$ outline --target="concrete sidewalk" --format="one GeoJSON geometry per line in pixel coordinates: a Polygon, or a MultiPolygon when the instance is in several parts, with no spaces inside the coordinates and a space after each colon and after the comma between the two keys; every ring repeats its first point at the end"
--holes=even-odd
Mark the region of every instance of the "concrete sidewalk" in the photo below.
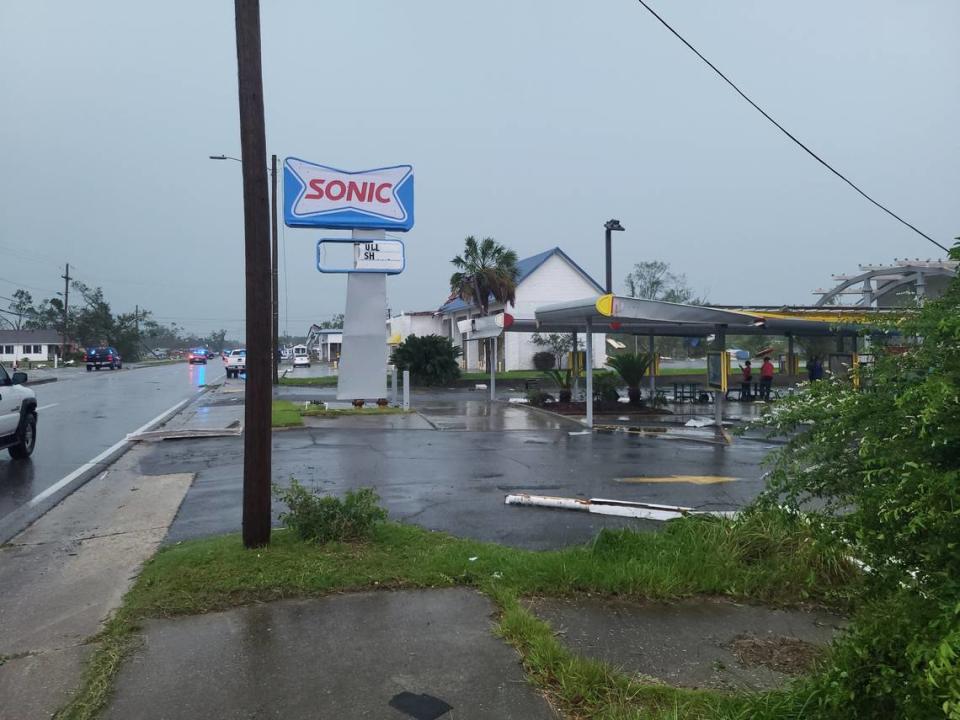
{"type": "Polygon", "coordinates": [[[366,592],[310,600],[282,601],[193,617],[146,622],[143,647],[126,664],[118,679],[115,696],[104,717],[113,720],[192,720],[196,718],[312,720],[316,718],[386,718],[501,720],[545,720],[557,717],[541,694],[527,682],[516,652],[493,635],[490,617],[495,607],[479,593],[464,589],[366,592]]]}
{"type": "Polygon", "coordinates": [[[84,663],[96,646],[88,642],[119,604],[143,562],[155,552],[192,480],[191,474],[144,477],[137,471],[143,450],[135,447],[110,468],[51,510],[0,550],[0,699],[0,720],[26,720],[49,718],[79,684],[84,663]]]}

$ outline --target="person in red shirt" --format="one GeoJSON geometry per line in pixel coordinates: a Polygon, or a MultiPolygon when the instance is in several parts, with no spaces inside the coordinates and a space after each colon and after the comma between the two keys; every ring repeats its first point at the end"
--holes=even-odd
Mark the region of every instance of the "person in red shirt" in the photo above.
{"type": "Polygon", "coordinates": [[[760,396],[762,400],[769,401],[774,371],[774,367],[769,356],[764,356],[764,360],[761,367],[760,378],[760,396]]]}
{"type": "Polygon", "coordinates": [[[752,368],[750,360],[746,360],[745,365],[741,366],[742,374],[741,390],[740,399],[744,401],[748,401],[753,399],[752,396],[751,386],[752,382],[752,368]]]}

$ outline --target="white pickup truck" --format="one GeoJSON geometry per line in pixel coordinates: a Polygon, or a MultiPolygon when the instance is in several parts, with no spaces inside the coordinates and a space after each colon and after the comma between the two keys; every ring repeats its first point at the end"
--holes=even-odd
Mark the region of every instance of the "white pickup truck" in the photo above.
{"type": "Polygon", "coordinates": [[[6,448],[14,459],[28,459],[35,448],[37,423],[37,404],[35,395],[32,390],[24,386],[27,378],[26,373],[14,372],[12,378],[0,364],[0,449],[6,448]]]}
{"type": "Polygon", "coordinates": [[[246,349],[236,349],[231,351],[224,359],[225,369],[227,377],[231,377],[238,378],[240,374],[246,372],[246,349]]]}

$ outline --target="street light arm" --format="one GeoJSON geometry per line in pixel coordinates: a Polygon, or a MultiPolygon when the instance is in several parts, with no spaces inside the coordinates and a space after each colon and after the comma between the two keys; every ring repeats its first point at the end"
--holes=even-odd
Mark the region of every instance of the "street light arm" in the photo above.
{"type": "Polygon", "coordinates": [[[233,156],[219,155],[210,155],[208,159],[215,160],[233,160],[239,162],[243,162],[239,158],[231,157],[233,156]]]}

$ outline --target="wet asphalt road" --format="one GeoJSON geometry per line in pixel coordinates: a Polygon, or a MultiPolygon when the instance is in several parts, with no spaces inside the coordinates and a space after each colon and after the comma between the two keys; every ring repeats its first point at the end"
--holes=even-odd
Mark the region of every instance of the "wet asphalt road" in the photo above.
{"type": "MultiPolygon", "coordinates": [[[[603,527],[660,528],[660,523],[575,512],[504,506],[505,494],[524,491],[563,496],[616,498],[716,510],[735,509],[750,501],[763,488],[761,461],[769,450],[759,443],[743,442],[727,448],[682,441],[670,441],[615,434],[569,435],[567,430],[525,430],[474,432],[429,429],[391,430],[328,427],[301,429],[273,434],[273,483],[286,484],[291,476],[312,487],[336,494],[368,485],[376,488],[392,518],[461,536],[532,549],[556,548],[588,541],[603,527]],[[683,483],[642,484],[618,482],[617,478],[641,476],[714,475],[738,478],[731,482],[706,485],[683,483]]],[[[240,530],[242,493],[242,441],[237,437],[159,443],[142,460],[140,470],[147,475],[195,471],[197,475],[168,534],[167,542],[240,530]]]]}
{"type": "Polygon", "coordinates": [[[195,396],[203,384],[216,381],[223,376],[222,362],[214,361],[205,366],[178,364],[144,368],[128,368],[118,371],[87,372],[81,368],[61,371],[59,381],[34,386],[39,410],[37,447],[29,461],[12,461],[6,451],[0,453],[0,521],[8,515],[135,430],[181,401],[195,396]]]}

